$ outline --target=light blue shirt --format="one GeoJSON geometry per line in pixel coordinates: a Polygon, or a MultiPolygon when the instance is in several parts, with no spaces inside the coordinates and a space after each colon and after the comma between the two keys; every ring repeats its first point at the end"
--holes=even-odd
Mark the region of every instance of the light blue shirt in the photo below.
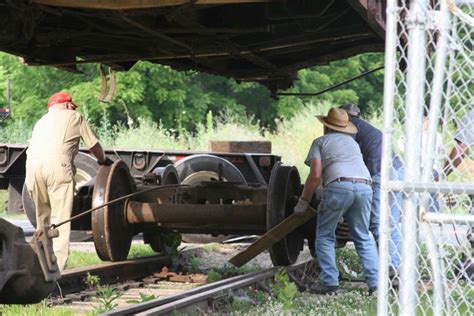
{"type": "Polygon", "coordinates": [[[312,159],[320,159],[322,162],[322,167],[323,185],[330,183],[341,177],[361,178],[370,180],[371,176],[364,162],[359,145],[350,134],[341,133],[337,132],[333,132],[320,137],[314,140],[304,164],[310,165],[312,159]]]}

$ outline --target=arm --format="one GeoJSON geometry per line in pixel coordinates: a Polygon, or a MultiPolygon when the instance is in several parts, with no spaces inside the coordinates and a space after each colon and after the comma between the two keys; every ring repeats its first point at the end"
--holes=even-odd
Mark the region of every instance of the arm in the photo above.
{"type": "Polygon", "coordinates": [[[89,150],[97,159],[100,162],[105,162],[106,158],[104,151],[102,147],[98,141],[94,146],[92,146],[89,150]]]}
{"type": "Polygon", "coordinates": [[[311,162],[310,168],[310,172],[305,183],[303,192],[302,197],[305,201],[309,202],[311,199],[319,184],[320,184],[322,172],[322,164],[321,160],[317,159],[312,159],[311,162]]]}
{"type": "Polygon", "coordinates": [[[302,196],[299,199],[297,204],[294,209],[294,213],[299,214],[304,214],[308,207],[309,203],[321,180],[322,168],[322,164],[320,159],[312,159],[310,166],[310,172],[305,183],[302,196]]]}
{"type": "Polygon", "coordinates": [[[454,170],[456,168],[460,165],[465,156],[469,153],[469,149],[468,145],[463,143],[463,142],[456,141],[457,143],[455,147],[452,150],[447,161],[446,161],[445,165],[443,169],[446,176],[449,176],[454,170]]]}

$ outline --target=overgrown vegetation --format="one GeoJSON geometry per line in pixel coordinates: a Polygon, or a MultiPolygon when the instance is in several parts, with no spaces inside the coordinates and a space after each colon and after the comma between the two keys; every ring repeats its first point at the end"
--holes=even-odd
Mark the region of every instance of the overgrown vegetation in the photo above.
{"type": "Polygon", "coordinates": [[[84,281],[89,289],[96,290],[96,296],[92,299],[97,303],[94,307],[94,312],[97,314],[106,312],[111,310],[117,307],[116,300],[122,296],[122,293],[115,288],[105,285],[100,285],[100,276],[92,275],[88,272],[84,281]]]}
{"type": "Polygon", "coordinates": [[[111,287],[107,285],[103,286],[99,285],[97,287],[97,296],[93,299],[99,304],[93,310],[98,314],[106,312],[115,309],[117,306],[116,300],[122,296],[121,292],[115,288],[111,287]]]}
{"type": "Polygon", "coordinates": [[[154,299],[157,297],[153,294],[148,294],[140,292],[139,293],[139,299],[131,300],[127,300],[126,302],[130,304],[137,304],[149,301],[154,299]]]}
{"type": "MultiPolygon", "coordinates": [[[[204,124],[207,112],[219,113],[224,110],[241,117],[254,116],[260,127],[274,128],[276,118],[289,118],[302,109],[308,101],[327,101],[337,104],[348,102],[358,102],[368,114],[382,107],[383,70],[320,96],[311,98],[283,97],[278,100],[272,99],[268,90],[260,84],[247,82],[241,83],[225,78],[192,71],[184,72],[175,71],[168,67],[146,62],[138,62],[129,71],[116,73],[117,87],[113,101],[109,104],[100,103],[97,99],[101,86],[97,65],[77,65],[82,74],[74,74],[51,67],[28,67],[19,63],[16,57],[0,52],[0,91],[4,91],[6,80],[11,79],[12,95],[12,117],[15,122],[21,121],[29,127],[46,111],[47,100],[52,93],[62,90],[68,90],[80,106],[79,110],[97,125],[101,125],[103,116],[114,125],[118,123],[128,125],[142,119],[160,122],[164,128],[177,131],[194,130],[198,124],[204,124]]],[[[325,65],[299,71],[294,86],[287,92],[315,92],[380,65],[383,61],[383,54],[373,53],[360,55],[325,65]]],[[[0,93],[0,107],[5,103],[5,94],[0,93]]],[[[13,134],[18,130],[12,129],[13,134]]]]}
{"type": "Polygon", "coordinates": [[[75,311],[66,307],[52,307],[47,305],[47,300],[43,300],[41,303],[29,305],[0,305],[0,315],[7,316],[29,316],[33,315],[46,316],[71,316],[76,315],[75,311]]]}
{"type": "Polygon", "coordinates": [[[208,276],[208,281],[209,283],[221,280],[222,279],[249,273],[259,271],[263,268],[257,265],[252,265],[246,264],[240,267],[235,266],[230,264],[225,264],[219,267],[215,267],[206,272],[208,276]]]}
{"type": "Polygon", "coordinates": [[[294,308],[294,300],[298,292],[296,285],[292,282],[290,282],[289,277],[285,270],[280,270],[275,276],[274,281],[271,285],[272,292],[278,302],[282,304],[284,309],[288,310],[294,308]]]}

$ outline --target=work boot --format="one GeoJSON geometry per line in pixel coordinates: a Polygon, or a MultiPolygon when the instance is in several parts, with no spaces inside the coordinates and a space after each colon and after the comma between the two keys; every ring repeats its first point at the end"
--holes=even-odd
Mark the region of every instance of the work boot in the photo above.
{"type": "Polygon", "coordinates": [[[333,286],[325,285],[319,282],[317,283],[311,287],[310,286],[309,292],[313,294],[323,295],[330,294],[337,294],[338,290],[339,290],[339,286],[333,286]]]}
{"type": "Polygon", "coordinates": [[[377,297],[377,288],[376,286],[374,287],[369,288],[368,294],[370,295],[368,296],[372,296],[377,297]]]}

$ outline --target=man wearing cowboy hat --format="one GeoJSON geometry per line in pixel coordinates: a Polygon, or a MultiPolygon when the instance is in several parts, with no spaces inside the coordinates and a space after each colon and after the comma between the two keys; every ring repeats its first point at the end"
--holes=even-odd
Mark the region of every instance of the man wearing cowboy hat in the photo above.
{"type": "Polygon", "coordinates": [[[378,270],[378,256],[374,240],[369,231],[369,223],[372,195],[371,178],[363,159],[360,149],[351,134],[357,133],[357,128],[349,120],[348,114],[344,110],[337,108],[331,108],[327,116],[317,116],[318,120],[324,125],[324,135],[314,140],[305,162],[311,169],[305,184],[303,192],[294,210],[296,214],[305,212],[314,192],[322,180],[324,189],[323,198],[319,205],[316,228],[316,258],[321,269],[320,281],[309,290],[313,293],[320,294],[335,293],[339,286],[339,273],[336,265],[335,254],[335,234],[336,228],[343,216],[348,221],[352,239],[362,263],[363,270],[370,292],[374,292],[377,286],[378,270]]]}
{"type": "MultiPolygon", "coordinates": [[[[36,208],[36,215],[37,229],[42,229],[45,225],[56,224],[70,218],[72,208],[75,186],[73,177],[75,172],[73,161],[78,152],[81,137],[85,145],[98,160],[100,164],[110,164],[111,160],[107,158],[96,136],[85,119],[80,113],[75,111],[77,105],[73,103],[71,96],[66,92],[59,92],[50,97],[48,104],[48,112],[35,124],[27,153],[25,184],[36,208]]],[[[60,270],[64,269],[68,258],[70,231],[70,222],[59,227],[59,236],[53,240],[53,248],[60,270]]]]}

